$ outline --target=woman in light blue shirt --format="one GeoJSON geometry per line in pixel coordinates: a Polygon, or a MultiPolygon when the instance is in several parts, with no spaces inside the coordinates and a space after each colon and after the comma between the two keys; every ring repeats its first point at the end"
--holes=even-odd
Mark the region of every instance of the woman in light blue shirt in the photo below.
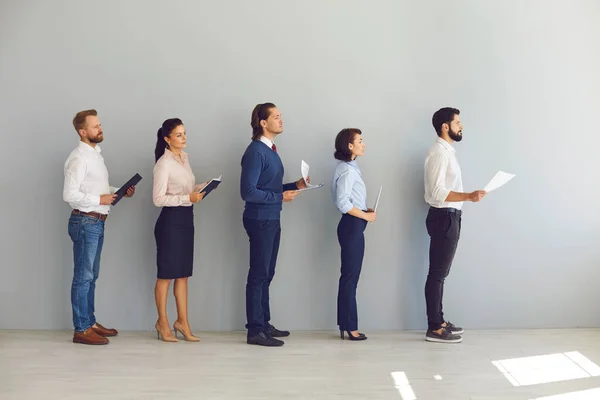
{"type": "Polygon", "coordinates": [[[348,128],[339,132],[335,141],[335,151],[334,156],[339,162],[333,175],[332,193],[335,205],[342,214],[337,230],[338,240],[341,247],[341,274],[339,282],[337,305],[337,322],[339,326],[341,339],[344,339],[344,331],[348,334],[350,340],[364,340],[368,338],[358,331],[358,317],[356,299],[356,290],[362,266],[365,245],[364,232],[367,222],[375,222],[376,216],[372,209],[368,209],[366,203],[366,188],[356,158],[364,155],[365,144],[362,139],[361,130],[353,128],[348,128]]]}

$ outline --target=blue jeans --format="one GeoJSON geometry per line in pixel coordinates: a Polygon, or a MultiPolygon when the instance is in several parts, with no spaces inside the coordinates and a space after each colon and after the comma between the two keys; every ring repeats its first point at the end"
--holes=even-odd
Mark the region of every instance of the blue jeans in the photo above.
{"type": "Polygon", "coordinates": [[[74,330],[81,333],[97,323],[94,314],[94,302],[96,281],[99,275],[100,261],[104,237],[104,222],[94,217],[71,214],[68,225],[68,232],[73,242],[74,270],[71,291],[71,298],[74,330]]]}

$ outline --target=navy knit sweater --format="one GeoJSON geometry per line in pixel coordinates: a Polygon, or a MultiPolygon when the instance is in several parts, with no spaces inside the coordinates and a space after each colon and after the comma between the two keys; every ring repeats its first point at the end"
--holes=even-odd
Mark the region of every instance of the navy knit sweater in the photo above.
{"type": "Polygon", "coordinates": [[[282,208],[283,191],[292,190],[297,190],[296,182],[283,185],[284,168],[279,155],[260,140],[254,140],[248,146],[242,158],[241,165],[242,169],[240,183],[240,191],[242,199],[246,202],[243,217],[251,219],[264,220],[280,219],[280,212],[282,208]]]}

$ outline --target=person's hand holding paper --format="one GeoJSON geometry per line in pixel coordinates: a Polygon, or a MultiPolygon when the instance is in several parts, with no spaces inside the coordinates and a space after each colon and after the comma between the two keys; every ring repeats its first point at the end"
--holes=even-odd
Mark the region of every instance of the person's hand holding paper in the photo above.
{"type": "Polygon", "coordinates": [[[310,177],[308,176],[309,168],[308,164],[307,164],[303,161],[302,160],[301,170],[301,174],[302,178],[297,181],[296,184],[299,190],[300,189],[306,189],[310,184],[310,177]]]}
{"type": "Polygon", "coordinates": [[[302,179],[300,179],[297,183],[297,185],[300,191],[308,190],[313,189],[319,188],[323,186],[323,183],[316,185],[312,185],[310,182],[309,172],[310,168],[308,164],[303,160],[301,162],[301,169],[302,179]]]}

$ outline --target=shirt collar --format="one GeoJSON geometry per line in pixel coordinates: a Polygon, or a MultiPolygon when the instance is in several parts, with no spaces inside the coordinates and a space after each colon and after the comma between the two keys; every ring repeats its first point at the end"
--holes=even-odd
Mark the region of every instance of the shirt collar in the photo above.
{"type": "Polygon", "coordinates": [[[356,159],[350,161],[346,161],[347,164],[355,169],[361,174],[361,171],[359,167],[356,159]]]}
{"type": "Polygon", "coordinates": [[[86,143],[80,140],[79,147],[84,150],[89,151],[100,153],[101,151],[101,149],[99,145],[97,143],[95,147],[93,147],[86,143]]]}
{"type": "Polygon", "coordinates": [[[452,145],[445,140],[439,137],[436,139],[436,143],[440,144],[444,149],[452,153],[455,153],[456,150],[455,149],[452,145]]]}
{"type": "MultiPolygon", "coordinates": [[[[166,154],[170,157],[177,160],[178,159],[173,152],[168,149],[165,149],[165,154],[166,154]]],[[[182,150],[181,153],[182,159],[185,160],[186,160],[188,156],[187,153],[182,150]]]]}
{"type": "Polygon", "coordinates": [[[274,142],[264,136],[261,136],[260,139],[261,142],[265,143],[268,147],[272,149],[274,142]]]}

